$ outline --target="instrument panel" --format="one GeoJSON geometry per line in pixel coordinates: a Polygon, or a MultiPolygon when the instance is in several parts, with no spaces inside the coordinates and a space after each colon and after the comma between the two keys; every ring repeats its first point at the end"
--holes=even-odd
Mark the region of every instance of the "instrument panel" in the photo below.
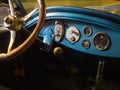
{"type": "Polygon", "coordinates": [[[108,57],[119,57],[119,53],[115,51],[120,48],[116,43],[115,45],[116,40],[119,40],[119,33],[109,28],[104,27],[99,25],[88,23],[82,23],[78,21],[79,22],[74,21],[64,20],[52,20],[46,23],[48,24],[52,24],[45,27],[49,28],[48,27],[52,29],[53,35],[52,33],[53,39],[53,40],[62,45],[66,47],[70,48],[79,52],[79,51],[85,53],[96,55],[108,57]],[[58,34],[59,32],[59,36],[58,34]],[[113,53],[114,52],[116,53],[113,53]]]}
{"type": "MultiPolygon", "coordinates": [[[[48,30],[53,32],[52,35],[53,36],[52,38],[49,34],[49,33],[45,35],[47,36],[48,34],[48,38],[51,38],[58,43],[66,47],[78,52],[81,52],[94,55],[106,57],[111,57],[120,58],[120,41],[119,43],[120,35],[120,26],[119,21],[120,23],[120,17],[118,16],[99,11],[82,8],[70,7],[66,7],[62,6],[60,7],[51,7],[47,9],[46,20],[45,24],[39,35],[39,37],[43,36],[45,37],[43,33],[46,33],[48,30]],[[60,22],[56,24],[55,22],[60,22]]],[[[48,40],[49,42],[51,41],[49,40],[48,40]]]]}
{"type": "Polygon", "coordinates": [[[67,42],[71,43],[69,44],[74,44],[78,42],[80,46],[81,44],[82,48],[87,49],[88,49],[92,46],[98,50],[102,51],[102,50],[106,51],[105,50],[109,49],[110,45],[111,45],[111,41],[109,36],[108,34],[101,31],[102,32],[96,32],[95,34],[92,27],[87,25],[85,27],[84,25],[82,29],[78,29],[80,28],[76,26],[70,26],[67,28],[63,27],[65,26],[62,22],[58,21],[55,21],[54,32],[54,37],[55,35],[54,40],[57,40],[55,41],[59,42],[64,38],[62,37],[66,38],[67,42]],[[59,22],[57,25],[56,22],[59,22]],[[59,33],[59,35],[56,34],[59,33]],[[93,37],[92,39],[90,38],[93,37]],[[81,38],[82,37],[84,38],[81,38]]]}

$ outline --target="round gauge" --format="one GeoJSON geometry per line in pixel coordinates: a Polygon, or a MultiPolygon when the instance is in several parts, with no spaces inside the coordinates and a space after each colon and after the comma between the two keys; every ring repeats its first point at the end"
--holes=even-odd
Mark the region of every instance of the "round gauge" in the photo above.
{"type": "Polygon", "coordinates": [[[78,41],[80,37],[80,33],[78,29],[76,27],[72,26],[68,28],[66,32],[66,37],[69,42],[74,43],[78,41]]]}
{"type": "Polygon", "coordinates": [[[93,40],[94,46],[99,50],[104,50],[108,49],[108,48],[110,45],[110,39],[107,34],[100,32],[96,34],[93,40]]]}
{"type": "Polygon", "coordinates": [[[54,39],[59,42],[63,39],[64,35],[64,26],[62,22],[58,21],[55,22],[54,35],[54,39]]]}
{"type": "Polygon", "coordinates": [[[90,36],[92,34],[92,30],[89,26],[85,26],[83,30],[85,36],[90,36]]]}
{"type": "Polygon", "coordinates": [[[90,47],[90,41],[88,40],[83,40],[81,44],[83,45],[81,46],[87,49],[90,47]]]}

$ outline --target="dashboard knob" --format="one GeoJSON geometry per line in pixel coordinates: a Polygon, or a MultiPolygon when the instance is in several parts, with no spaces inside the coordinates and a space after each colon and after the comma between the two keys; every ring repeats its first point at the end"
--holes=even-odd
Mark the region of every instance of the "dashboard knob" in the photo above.
{"type": "Polygon", "coordinates": [[[63,49],[60,47],[56,47],[53,52],[55,56],[62,56],[63,53],[63,49]]]}

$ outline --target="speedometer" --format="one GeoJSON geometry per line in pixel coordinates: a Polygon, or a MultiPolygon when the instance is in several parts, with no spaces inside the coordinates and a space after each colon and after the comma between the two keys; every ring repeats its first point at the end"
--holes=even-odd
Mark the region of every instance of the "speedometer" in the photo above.
{"type": "Polygon", "coordinates": [[[93,40],[94,46],[99,50],[104,50],[108,49],[108,48],[110,45],[110,39],[108,35],[104,33],[100,32],[96,34],[93,40]]]}

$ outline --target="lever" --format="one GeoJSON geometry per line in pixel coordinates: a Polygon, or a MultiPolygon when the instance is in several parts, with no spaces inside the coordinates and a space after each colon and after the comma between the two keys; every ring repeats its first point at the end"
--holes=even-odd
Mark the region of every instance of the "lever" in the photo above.
{"type": "Polygon", "coordinates": [[[61,67],[63,64],[63,66],[66,72],[67,71],[70,75],[70,70],[68,65],[63,56],[63,49],[61,47],[57,47],[55,48],[54,48],[53,52],[55,56],[59,58],[62,62],[63,63],[60,62],[61,65],[62,63],[61,67]]]}
{"type": "Polygon", "coordinates": [[[97,82],[100,78],[101,79],[104,67],[104,62],[106,61],[102,60],[104,61],[99,61],[98,66],[97,74],[96,76],[96,80],[97,82]]]}
{"type": "Polygon", "coordinates": [[[63,55],[63,49],[61,47],[57,47],[55,48],[54,48],[53,52],[55,56],[59,58],[61,61],[62,59],[62,63],[66,66],[66,65],[63,55]]]}

